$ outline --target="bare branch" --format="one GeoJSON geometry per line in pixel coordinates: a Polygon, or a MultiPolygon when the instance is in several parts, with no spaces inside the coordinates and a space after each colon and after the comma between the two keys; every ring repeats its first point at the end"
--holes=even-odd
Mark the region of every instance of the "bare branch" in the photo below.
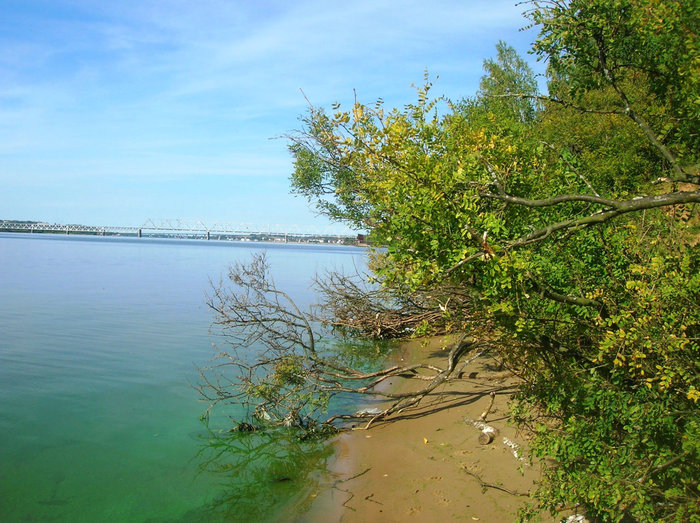
{"type": "MultiPolygon", "coordinates": [[[[420,363],[367,370],[367,359],[353,356],[352,339],[344,338],[341,343],[318,343],[321,338],[333,340],[332,330],[340,328],[363,331],[361,324],[370,315],[374,336],[397,335],[401,331],[412,332],[418,324],[427,321],[439,324],[443,312],[438,306],[464,308],[466,296],[445,290],[451,299],[443,299],[438,288],[429,295],[419,292],[410,297],[378,287],[363,286],[355,279],[333,274],[317,282],[325,299],[317,310],[324,311],[322,315],[302,311],[288,294],[278,289],[270,277],[265,255],[255,255],[251,263],[232,266],[228,278],[235,288],[227,289],[221,284],[213,290],[208,304],[216,314],[214,325],[219,327],[230,349],[220,354],[220,362],[202,370],[200,392],[211,404],[207,412],[217,403],[235,403],[247,407],[246,411],[251,417],[240,422],[241,430],[267,425],[289,425],[311,430],[336,420],[370,418],[369,423],[415,405],[442,384],[454,378],[458,362],[468,352],[482,345],[476,339],[464,337],[452,346],[444,367],[420,363]],[[340,413],[323,420],[322,416],[330,398],[339,394],[369,395],[388,400],[388,405],[378,413],[340,413]],[[382,390],[379,386],[391,377],[423,383],[417,390],[400,392],[382,390]]],[[[371,354],[378,360],[384,356],[372,348],[371,354]]]]}
{"type": "Polygon", "coordinates": [[[623,109],[593,109],[585,107],[563,100],[549,96],[539,95],[513,94],[508,93],[507,94],[497,95],[492,95],[492,97],[501,97],[534,99],[535,100],[553,103],[569,108],[573,109],[582,113],[618,115],[626,115],[623,109]]]}
{"type": "Polygon", "coordinates": [[[518,239],[506,243],[506,248],[511,249],[519,248],[537,241],[541,241],[558,231],[575,229],[600,224],[627,213],[680,204],[700,202],[700,191],[692,192],[677,192],[637,198],[630,200],[616,202],[613,209],[574,219],[561,221],[547,226],[532,232],[518,239]]]}
{"type": "Polygon", "coordinates": [[[369,276],[365,274],[343,275],[336,273],[328,273],[315,279],[315,285],[320,294],[320,301],[313,311],[320,321],[347,334],[357,334],[383,339],[405,337],[424,325],[430,325],[432,334],[445,332],[445,313],[449,311],[453,317],[458,316],[466,309],[469,298],[463,293],[447,285],[430,289],[414,289],[410,291],[401,288],[368,283],[369,276]]]}
{"type": "Polygon", "coordinates": [[[586,202],[598,204],[613,208],[617,208],[622,202],[591,195],[581,194],[570,194],[562,195],[540,200],[533,200],[512,196],[505,194],[497,194],[485,193],[481,195],[483,198],[496,199],[527,207],[545,207],[557,205],[562,203],[575,202],[586,202]]]}

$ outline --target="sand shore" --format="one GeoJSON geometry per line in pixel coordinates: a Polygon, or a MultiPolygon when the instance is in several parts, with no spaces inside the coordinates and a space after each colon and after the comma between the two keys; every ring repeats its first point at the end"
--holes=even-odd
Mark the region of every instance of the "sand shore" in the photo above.
{"type": "MultiPolygon", "coordinates": [[[[395,416],[389,422],[377,422],[368,430],[354,430],[342,434],[335,439],[336,452],[324,487],[313,493],[305,504],[311,508],[296,520],[305,522],[418,522],[475,521],[501,523],[515,521],[518,508],[527,500],[527,494],[539,476],[539,469],[520,458],[527,441],[512,427],[507,425],[507,404],[514,391],[515,380],[505,372],[500,371],[492,358],[484,355],[471,363],[464,371],[463,378],[439,390],[431,397],[426,398],[418,409],[395,416]],[[485,445],[479,443],[480,430],[466,420],[476,420],[489,405],[492,391],[496,392],[494,404],[485,422],[499,432],[492,443],[485,445]]],[[[415,341],[404,345],[400,356],[407,360],[442,361],[447,353],[442,348],[448,340],[435,338],[428,345],[415,341]]],[[[542,521],[557,521],[545,515],[542,521]]]]}

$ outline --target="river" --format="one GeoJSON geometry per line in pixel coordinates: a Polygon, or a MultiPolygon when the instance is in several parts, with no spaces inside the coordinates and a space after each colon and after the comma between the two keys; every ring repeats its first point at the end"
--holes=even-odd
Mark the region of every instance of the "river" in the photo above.
{"type": "Polygon", "coordinates": [[[232,262],[248,260],[254,251],[266,250],[278,285],[304,304],[313,300],[310,281],[316,271],[364,264],[364,250],[338,246],[279,244],[0,233],[0,521],[92,522],[97,521],[159,522],[164,521],[249,521],[276,517],[295,498],[297,502],[324,464],[329,452],[322,447],[275,446],[285,452],[298,453],[287,465],[297,471],[295,476],[270,477],[270,486],[260,489],[260,477],[225,455],[230,443],[213,437],[198,419],[206,407],[194,387],[198,379],[198,367],[207,364],[215,354],[208,329],[213,317],[205,302],[205,294],[232,262]]]}

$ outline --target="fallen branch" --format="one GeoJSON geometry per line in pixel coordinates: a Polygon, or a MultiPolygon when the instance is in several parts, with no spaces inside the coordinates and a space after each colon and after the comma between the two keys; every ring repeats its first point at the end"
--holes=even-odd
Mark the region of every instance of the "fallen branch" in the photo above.
{"type": "Polygon", "coordinates": [[[342,506],[353,511],[357,511],[355,509],[347,505],[354,497],[354,493],[349,490],[338,488],[338,484],[347,482],[357,478],[363,475],[372,469],[368,468],[363,471],[351,477],[343,479],[336,480],[331,487],[332,488],[344,493],[349,494],[349,498],[343,502],[342,506]]]}
{"type": "MultiPolygon", "coordinates": [[[[340,420],[367,420],[366,429],[376,421],[417,405],[437,388],[457,377],[459,365],[468,354],[485,345],[479,339],[464,335],[451,346],[444,365],[419,363],[389,366],[378,370],[367,369],[366,356],[354,356],[353,347],[363,351],[363,346],[353,346],[354,338],[346,338],[343,343],[325,340],[337,340],[336,326],[325,316],[316,315],[313,308],[303,313],[290,296],[275,286],[264,254],[259,254],[247,265],[237,264],[229,272],[230,288],[219,283],[207,302],[216,315],[215,323],[230,348],[220,353],[219,362],[201,371],[200,393],[212,406],[221,403],[235,403],[245,407],[245,418],[233,421],[240,427],[259,429],[269,426],[297,427],[314,434],[324,433],[340,420]],[[338,413],[322,419],[333,396],[349,394],[388,400],[388,405],[378,412],[369,410],[352,413],[338,413]],[[426,385],[411,391],[382,390],[379,386],[389,379],[411,380],[426,385]]],[[[345,309],[347,317],[367,300],[379,299],[374,317],[390,317],[395,306],[387,296],[359,287],[353,279],[346,282],[337,274],[325,288],[326,303],[345,309]]],[[[440,310],[431,310],[427,304],[438,301],[444,307],[463,299],[443,300],[436,294],[412,300],[412,321],[440,316],[440,310]]],[[[368,356],[382,358],[373,346],[368,356]]],[[[400,318],[392,330],[406,327],[400,318]]]]}
{"type": "Polygon", "coordinates": [[[491,400],[486,410],[481,414],[479,419],[482,421],[486,421],[486,419],[490,412],[493,407],[495,399],[495,395],[496,395],[494,391],[493,391],[489,393],[491,400]]]}

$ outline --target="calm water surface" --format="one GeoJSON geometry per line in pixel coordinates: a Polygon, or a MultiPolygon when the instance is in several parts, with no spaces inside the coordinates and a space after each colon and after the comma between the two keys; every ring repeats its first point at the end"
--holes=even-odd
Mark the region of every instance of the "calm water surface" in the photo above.
{"type": "MultiPolygon", "coordinates": [[[[213,440],[198,418],[205,408],[192,384],[197,382],[197,365],[205,365],[214,354],[208,329],[213,317],[204,302],[210,279],[217,280],[232,262],[248,260],[252,252],[266,249],[278,284],[302,302],[312,301],[309,283],[314,273],[328,267],[350,267],[363,264],[364,251],[349,247],[284,245],[46,235],[0,234],[0,521],[186,521],[251,520],[274,516],[274,512],[255,513],[239,503],[248,491],[260,493],[260,488],[246,484],[238,465],[222,456],[220,465],[210,460],[225,453],[229,443],[213,440]]],[[[267,501],[282,506],[303,487],[284,478],[263,495],[267,501]]],[[[295,447],[305,467],[322,466],[324,454],[295,447]]],[[[259,510],[259,500],[250,505],[259,510]]]]}

